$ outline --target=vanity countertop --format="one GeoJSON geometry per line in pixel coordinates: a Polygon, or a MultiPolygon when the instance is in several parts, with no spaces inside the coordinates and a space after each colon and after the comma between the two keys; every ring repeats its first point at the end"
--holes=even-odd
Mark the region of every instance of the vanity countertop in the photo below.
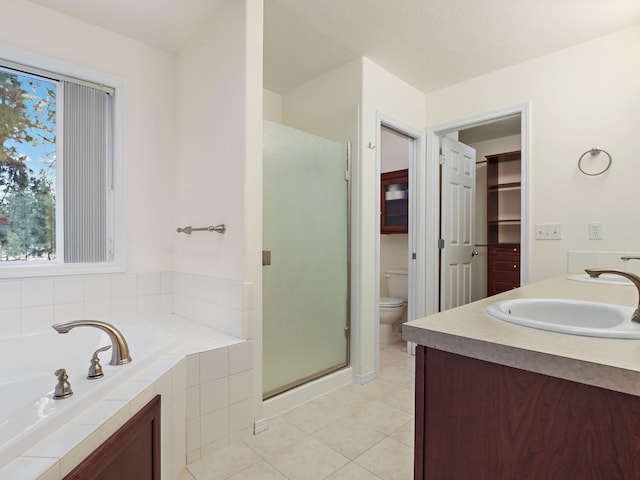
{"type": "Polygon", "coordinates": [[[515,298],[562,298],[595,301],[635,307],[638,303],[638,291],[632,286],[593,284],[569,280],[566,274],[528,285],[456,308],[405,323],[403,327],[403,339],[428,347],[543,374],[640,396],[640,340],[612,339],[598,338],[557,333],[516,325],[496,319],[486,313],[487,306],[497,301],[515,298]]]}

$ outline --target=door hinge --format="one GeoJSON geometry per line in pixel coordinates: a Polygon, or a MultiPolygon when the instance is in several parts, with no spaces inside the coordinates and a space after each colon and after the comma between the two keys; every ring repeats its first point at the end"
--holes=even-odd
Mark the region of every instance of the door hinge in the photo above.
{"type": "Polygon", "coordinates": [[[417,256],[416,253],[412,253],[412,260],[416,260],[417,256]]]}
{"type": "Polygon", "coordinates": [[[349,182],[350,180],[350,172],[349,170],[345,170],[344,175],[344,177],[345,181],[349,182]]]}
{"type": "Polygon", "coordinates": [[[271,251],[267,250],[263,250],[262,253],[262,264],[263,266],[267,266],[271,265],[271,251]]]}
{"type": "Polygon", "coordinates": [[[444,154],[440,154],[439,157],[439,163],[440,165],[444,165],[445,163],[445,156],[444,154]]]}
{"type": "Polygon", "coordinates": [[[347,326],[344,330],[346,340],[347,339],[351,338],[350,337],[350,328],[348,327],[347,326]]]}
{"type": "Polygon", "coordinates": [[[439,240],[438,238],[438,248],[440,249],[444,249],[445,247],[445,243],[444,239],[440,238],[439,240]]]}

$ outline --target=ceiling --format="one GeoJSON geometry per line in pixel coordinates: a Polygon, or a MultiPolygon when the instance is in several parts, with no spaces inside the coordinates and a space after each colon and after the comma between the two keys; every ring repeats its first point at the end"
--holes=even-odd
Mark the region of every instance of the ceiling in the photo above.
{"type": "MultiPolygon", "coordinates": [[[[640,23],[640,0],[290,0],[264,0],[264,87],[279,93],[284,93],[354,59],[364,56],[426,93],[486,73],[518,63],[640,23]]],[[[114,0],[100,2],[93,0],[28,0],[34,3],[64,13],[171,52],[176,52],[227,2],[236,0],[114,0]]]]}

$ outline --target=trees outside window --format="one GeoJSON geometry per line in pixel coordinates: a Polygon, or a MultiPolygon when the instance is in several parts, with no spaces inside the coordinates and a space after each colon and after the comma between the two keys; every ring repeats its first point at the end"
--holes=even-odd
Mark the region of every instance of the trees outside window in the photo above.
{"type": "Polygon", "coordinates": [[[39,260],[53,260],[56,256],[56,111],[57,84],[53,81],[0,69],[0,262],[39,260]]]}

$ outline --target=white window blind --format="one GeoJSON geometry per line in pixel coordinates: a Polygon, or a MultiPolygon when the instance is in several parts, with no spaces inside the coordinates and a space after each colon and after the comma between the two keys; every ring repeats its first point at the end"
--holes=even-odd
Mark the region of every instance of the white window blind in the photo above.
{"type": "Polygon", "coordinates": [[[110,193],[112,160],[113,96],[106,91],[64,80],[64,92],[63,107],[64,123],[62,149],[63,171],[64,263],[95,263],[111,261],[112,257],[110,246],[110,208],[108,197],[110,193]]]}

